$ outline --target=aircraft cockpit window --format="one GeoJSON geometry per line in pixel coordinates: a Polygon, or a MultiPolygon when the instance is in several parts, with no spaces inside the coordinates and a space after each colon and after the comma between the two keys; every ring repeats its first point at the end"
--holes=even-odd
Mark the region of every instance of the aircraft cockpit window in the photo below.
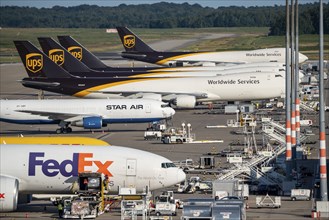
{"type": "Polygon", "coordinates": [[[172,163],[163,163],[162,162],[161,167],[164,168],[176,167],[176,165],[172,163]]]}
{"type": "Polygon", "coordinates": [[[282,75],[278,74],[276,74],[275,77],[284,77],[282,75]]]}
{"type": "Polygon", "coordinates": [[[165,103],[167,104],[162,104],[161,106],[162,108],[169,107],[169,103],[165,103]]]}

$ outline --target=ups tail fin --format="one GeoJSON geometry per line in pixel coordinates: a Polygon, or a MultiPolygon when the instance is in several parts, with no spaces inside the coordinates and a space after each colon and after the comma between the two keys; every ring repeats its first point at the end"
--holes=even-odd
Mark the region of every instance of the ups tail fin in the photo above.
{"type": "Polygon", "coordinates": [[[27,41],[14,41],[14,43],[23,63],[26,70],[29,76],[29,77],[33,78],[37,77],[58,78],[68,78],[72,77],[69,73],[60,67],[56,64],[46,55],[32,44],[31,42],[27,41]]]}
{"type": "Polygon", "coordinates": [[[157,52],[154,50],[140,39],[140,38],[126,27],[116,27],[121,40],[126,52],[157,52]]]}
{"type": "MultiPolygon", "coordinates": [[[[56,41],[49,37],[39,37],[38,40],[45,54],[47,54],[52,61],[63,68],[67,71],[71,73],[84,72],[89,72],[91,71],[86,65],[81,62],[74,56],[58,43],[56,41]]],[[[74,52],[79,55],[77,55],[77,57],[81,57],[82,53],[82,51],[78,49],[74,52]]]]}
{"type": "Polygon", "coordinates": [[[57,36],[60,43],[65,49],[72,53],[73,56],[77,55],[76,59],[78,59],[87,66],[91,69],[95,69],[97,70],[110,68],[106,65],[98,58],[72,37],[70,36],[57,36]],[[81,56],[80,56],[74,52],[78,50],[81,50],[81,56]]]}

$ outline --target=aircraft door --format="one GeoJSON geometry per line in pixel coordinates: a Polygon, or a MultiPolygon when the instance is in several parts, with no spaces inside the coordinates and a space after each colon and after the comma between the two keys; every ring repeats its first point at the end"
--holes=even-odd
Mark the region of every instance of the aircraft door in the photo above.
{"type": "Polygon", "coordinates": [[[136,170],[137,166],[137,162],[136,159],[127,159],[126,166],[126,175],[129,176],[136,176],[137,168],[136,170]]]}
{"type": "Polygon", "coordinates": [[[145,107],[145,112],[147,113],[151,113],[151,105],[150,104],[146,104],[145,107]]]}
{"type": "Polygon", "coordinates": [[[136,180],[137,170],[137,163],[136,159],[127,159],[126,164],[126,177],[125,186],[127,187],[131,187],[135,188],[136,187],[136,183],[138,184],[136,180]]]}

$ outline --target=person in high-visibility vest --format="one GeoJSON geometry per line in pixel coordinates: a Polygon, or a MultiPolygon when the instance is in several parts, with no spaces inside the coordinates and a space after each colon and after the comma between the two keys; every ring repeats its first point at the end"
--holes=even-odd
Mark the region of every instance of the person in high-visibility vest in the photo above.
{"type": "Polygon", "coordinates": [[[59,214],[59,218],[62,218],[63,214],[63,205],[61,201],[59,201],[57,205],[58,212],[59,214]]]}

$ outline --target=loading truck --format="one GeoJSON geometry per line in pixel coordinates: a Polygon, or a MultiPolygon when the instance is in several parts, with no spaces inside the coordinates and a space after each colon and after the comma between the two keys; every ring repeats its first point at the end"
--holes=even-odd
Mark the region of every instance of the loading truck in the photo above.
{"type": "Polygon", "coordinates": [[[60,201],[57,200],[56,202],[61,202],[63,205],[63,218],[80,218],[84,219],[89,218],[95,218],[101,213],[102,209],[102,197],[104,188],[103,185],[102,177],[100,173],[91,173],[85,172],[87,173],[80,173],[78,178],[78,182],[76,183],[78,186],[77,192],[77,196],[70,198],[64,199],[60,201]]]}
{"type": "Polygon", "coordinates": [[[292,201],[301,200],[310,200],[311,196],[311,190],[309,189],[292,189],[291,192],[291,199],[292,201]]]}
{"type": "Polygon", "coordinates": [[[158,196],[157,200],[155,204],[155,214],[158,216],[163,215],[167,215],[176,216],[176,206],[174,198],[173,191],[166,191],[168,192],[164,192],[162,195],[158,196]]]}

